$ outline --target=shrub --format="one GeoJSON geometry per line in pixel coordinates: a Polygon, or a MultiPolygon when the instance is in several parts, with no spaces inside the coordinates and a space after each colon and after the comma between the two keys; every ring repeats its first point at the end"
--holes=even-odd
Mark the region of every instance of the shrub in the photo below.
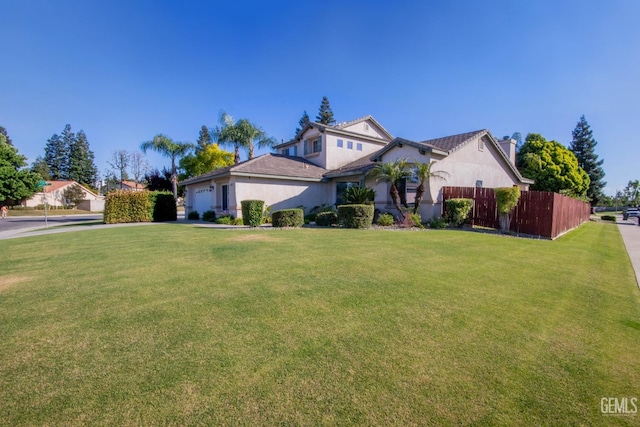
{"type": "Polygon", "coordinates": [[[272,217],[272,221],[273,227],[301,227],[304,223],[304,210],[297,208],[293,209],[286,209],[273,212],[272,217]]]}
{"type": "Polygon", "coordinates": [[[231,224],[234,225],[238,226],[245,225],[243,219],[244,218],[236,218],[231,220],[231,224]]]}
{"type": "Polygon", "coordinates": [[[418,228],[424,228],[424,226],[422,223],[422,219],[420,215],[420,214],[415,213],[414,215],[413,213],[408,216],[412,223],[412,226],[418,228]]]}
{"type": "Polygon", "coordinates": [[[260,200],[241,200],[243,224],[253,227],[257,227],[262,224],[263,217],[264,201],[260,200]]]}
{"type": "Polygon", "coordinates": [[[153,209],[152,202],[148,192],[144,191],[138,192],[133,192],[120,190],[116,190],[107,194],[103,216],[103,221],[108,224],[142,222],[151,222],[153,209]]]}
{"type": "Polygon", "coordinates": [[[199,215],[198,211],[190,211],[188,215],[187,214],[187,219],[192,220],[198,220],[200,219],[200,215],[199,215]]]}
{"type": "Polygon", "coordinates": [[[374,190],[368,187],[353,186],[348,188],[347,189],[344,194],[343,197],[345,204],[368,204],[373,202],[376,194],[374,190]]]}
{"type": "Polygon", "coordinates": [[[230,225],[233,223],[234,219],[234,217],[230,215],[223,215],[216,219],[215,223],[217,224],[230,225]]]}
{"type": "Polygon", "coordinates": [[[317,219],[317,215],[316,213],[312,213],[304,216],[304,222],[305,224],[309,224],[311,222],[315,222],[317,219]]]}
{"type": "Polygon", "coordinates": [[[473,199],[458,198],[454,198],[446,200],[447,214],[447,218],[451,224],[457,227],[461,228],[468,217],[472,207],[473,203],[473,199]]]}
{"type": "Polygon", "coordinates": [[[216,216],[215,211],[211,210],[209,210],[202,213],[202,220],[204,221],[211,222],[215,222],[216,218],[216,216]]]}
{"type": "Polygon", "coordinates": [[[265,206],[263,214],[262,220],[264,224],[270,224],[271,222],[271,207],[269,206],[265,206]]]}
{"type": "Polygon", "coordinates": [[[511,187],[495,188],[495,194],[498,212],[501,214],[508,214],[514,209],[518,202],[521,193],[520,190],[517,186],[511,187]]]}
{"type": "Polygon", "coordinates": [[[448,223],[446,219],[442,217],[438,217],[434,216],[431,220],[429,220],[427,224],[429,228],[436,229],[442,229],[447,227],[448,223]]]}
{"type": "Polygon", "coordinates": [[[601,218],[602,220],[616,222],[617,220],[615,216],[611,215],[602,215],[601,218]]]}
{"type": "Polygon", "coordinates": [[[374,205],[360,204],[356,204],[354,205],[344,205],[338,206],[338,223],[342,226],[348,228],[369,228],[372,224],[374,209],[374,205]]]}
{"type": "Polygon", "coordinates": [[[331,226],[337,224],[338,217],[337,216],[336,212],[331,211],[327,211],[325,212],[321,212],[316,215],[316,219],[315,221],[317,226],[331,226]]]}
{"type": "Polygon", "coordinates": [[[384,214],[379,215],[377,222],[378,225],[383,226],[390,226],[394,224],[395,222],[394,216],[388,213],[384,213],[384,214]]]}
{"type": "Polygon", "coordinates": [[[177,207],[176,202],[171,192],[158,191],[148,192],[152,207],[151,214],[153,222],[176,221],[177,219],[177,207]]]}

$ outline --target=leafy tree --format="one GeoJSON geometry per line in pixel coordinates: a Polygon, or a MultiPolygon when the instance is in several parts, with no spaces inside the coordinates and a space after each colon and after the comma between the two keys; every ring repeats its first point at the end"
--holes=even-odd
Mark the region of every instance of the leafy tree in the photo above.
{"type": "Polygon", "coordinates": [[[0,126],[0,135],[3,135],[5,138],[6,143],[9,145],[13,145],[13,143],[7,132],[7,131],[4,127],[0,126]]]}
{"type": "Polygon", "coordinates": [[[172,173],[164,167],[162,171],[155,169],[145,175],[144,179],[147,184],[147,189],[150,191],[172,191],[172,173]]]}
{"type": "Polygon", "coordinates": [[[585,196],[589,185],[589,178],[585,171],[580,167],[574,154],[568,149],[556,141],[548,141],[539,134],[528,134],[525,142],[517,155],[517,165],[522,175],[535,181],[531,188],[533,190],[557,192],[580,198],[585,196]]]}
{"type": "Polygon", "coordinates": [[[186,142],[182,142],[174,141],[170,138],[161,134],[157,134],[152,140],[141,143],[141,150],[145,153],[149,150],[153,150],[171,159],[171,179],[174,198],[177,199],[178,195],[177,182],[178,178],[176,160],[184,156],[189,153],[189,151],[195,148],[193,144],[186,142]]]}
{"type": "Polygon", "coordinates": [[[635,206],[640,205],[640,180],[633,180],[628,182],[627,186],[624,189],[622,195],[626,205],[635,206]]]}
{"type": "Polygon", "coordinates": [[[305,110],[303,114],[303,115],[299,121],[299,128],[296,128],[296,135],[298,135],[303,128],[309,123],[310,123],[310,119],[308,114],[306,110],[305,110]]]}
{"type": "Polygon", "coordinates": [[[80,130],[73,139],[69,147],[69,164],[68,168],[69,170],[68,179],[75,181],[86,186],[93,186],[97,179],[97,168],[94,162],[94,153],[90,150],[88,141],[86,135],[83,130],[80,130]]]}
{"type": "Polygon", "coordinates": [[[324,96],[321,103],[318,114],[316,118],[316,122],[323,124],[328,125],[335,123],[334,117],[328,98],[324,96]]]}
{"type": "Polygon", "coordinates": [[[425,186],[425,182],[428,182],[432,178],[441,179],[446,180],[447,173],[443,171],[431,171],[432,163],[417,163],[412,169],[413,176],[417,178],[419,183],[416,189],[415,201],[413,210],[413,214],[417,214],[424,194],[426,190],[425,186]]]}
{"type": "Polygon", "coordinates": [[[129,154],[126,150],[119,150],[117,151],[113,151],[111,157],[107,162],[111,167],[114,173],[114,175],[119,183],[121,190],[123,187],[123,181],[128,179],[127,170],[129,166],[130,159],[129,154]]]}
{"type": "Polygon", "coordinates": [[[196,148],[196,152],[200,152],[199,151],[204,149],[213,143],[213,140],[209,132],[209,130],[204,124],[199,132],[199,136],[196,142],[197,147],[196,148]]]}
{"type": "Polygon", "coordinates": [[[4,135],[0,133],[0,202],[11,205],[30,197],[37,191],[37,184],[40,179],[40,176],[28,169],[24,169],[27,164],[25,156],[19,154],[16,148],[8,143],[4,135]]]}
{"type": "Polygon", "coordinates": [[[219,144],[229,144],[234,146],[234,163],[240,163],[240,146],[248,151],[248,160],[254,159],[254,147],[269,147],[275,144],[276,140],[268,136],[262,128],[246,119],[241,119],[235,122],[233,117],[222,111],[219,120],[220,124],[215,130],[215,134],[219,144]]]}
{"type": "Polygon", "coordinates": [[[183,157],[180,161],[180,167],[184,172],[179,179],[184,179],[200,175],[211,171],[217,169],[233,165],[234,163],[234,154],[230,152],[221,149],[218,144],[212,144],[197,152],[195,155],[190,155],[183,157]]]}
{"type": "Polygon", "coordinates": [[[401,222],[406,218],[401,205],[401,198],[399,190],[402,180],[412,175],[408,167],[408,163],[407,159],[397,159],[390,162],[377,163],[369,173],[377,182],[386,182],[390,184],[390,195],[394,204],[399,213],[401,222]]]}
{"type": "Polygon", "coordinates": [[[49,168],[45,160],[42,156],[38,156],[31,166],[31,171],[37,174],[44,180],[51,180],[50,171],[49,173],[49,168]]]}
{"type": "Polygon", "coordinates": [[[62,194],[63,202],[65,206],[77,206],[80,202],[84,200],[85,194],[81,187],[77,184],[73,184],[65,189],[62,194]]]}
{"type": "Polygon", "coordinates": [[[589,175],[590,183],[586,195],[591,201],[594,206],[604,197],[603,189],[606,184],[603,180],[605,174],[602,168],[603,160],[598,160],[598,155],[595,154],[595,147],[597,143],[593,137],[593,133],[583,114],[572,133],[573,139],[569,148],[575,155],[581,168],[589,175]]]}

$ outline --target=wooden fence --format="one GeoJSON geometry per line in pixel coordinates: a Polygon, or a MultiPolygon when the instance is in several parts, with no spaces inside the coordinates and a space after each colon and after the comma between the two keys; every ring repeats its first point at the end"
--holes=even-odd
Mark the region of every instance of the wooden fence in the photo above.
{"type": "MultiPolygon", "coordinates": [[[[524,234],[538,236],[553,239],[589,220],[590,214],[590,204],[556,193],[536,191],[522,191],[519,201],[511,216],[511,231],[517,234],[524,234]]],[[[451,198],[468,198],[474,200],[473,209],[470,215],[469,225],[500,229],[499,218],[494,190],[490,188],[460,187],[443,187],[443,201],[451,198]]],[[[443,211],[447,205],[443,202],[443,211]]]]}

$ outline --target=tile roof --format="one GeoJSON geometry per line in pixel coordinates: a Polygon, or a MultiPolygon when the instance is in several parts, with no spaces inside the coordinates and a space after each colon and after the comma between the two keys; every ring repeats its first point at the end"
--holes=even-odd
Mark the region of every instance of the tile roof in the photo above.
{"type": "Polygon", "coordinates": [[[428,146],[434,148],[444,151],[450,152],[455,150],[463,145],[468,141],[478,136],[482,133],[489,131],[482,129],[484,130],[480,130],[454,135],[424,141],[420,141],[419,144],[423,144],[428,146]]]}
{"type": "Polygon", "coordinates": [[[327,170],[316,165],[301,157],[279,155],[278,154],[269,153],[228,167],[215,170],[196,177],[190,178],[181,182],[184,185],[222,176],[238,174],[268,175],[276,177],[305,178],[312,180],[318,180],[322,179],[327,170]]]}

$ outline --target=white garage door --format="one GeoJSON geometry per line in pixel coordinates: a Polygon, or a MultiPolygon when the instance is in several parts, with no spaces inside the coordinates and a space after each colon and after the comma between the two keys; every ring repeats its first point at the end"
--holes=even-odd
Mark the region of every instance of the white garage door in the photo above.
{"type": "Polygon", "coordinates": [[[192,206],[192,210],[197,211],[201,215],[207,211],[212,210],[213,202],[213,190],[209,188],[199,188],[194,190],[194,200],[192,206]]]}

